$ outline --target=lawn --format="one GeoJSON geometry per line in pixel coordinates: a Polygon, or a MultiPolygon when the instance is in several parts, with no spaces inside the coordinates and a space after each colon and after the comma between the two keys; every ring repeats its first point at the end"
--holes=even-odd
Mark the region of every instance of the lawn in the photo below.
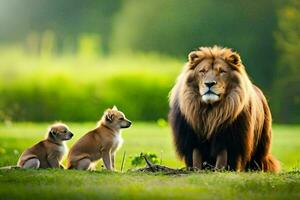
{"type": "MultiPolygon", "coordinates": [[[[283,172],[279,174],[257,173],[209,172],[193,173],[181,175],[146,174],[130,172],[123,173],[119,172],[109,172],[102,170],[101,163],[98,164],[98,171],[90,172],[67,170],[0,170],[0,199],[96,199],[167,199],[283,199],[300,199],[300,174],[299,170],[300,152],[300,126],[274,125],[274,132],[272,152],[282,162],[283,172]]],[[[123,135],[125,142],[123,146],[118,152],[116,166],[119,171],[123,152],[126,150],[125,171],[133,167],[130,162],[133,156],[137,155],[141,152],[154,152],[162,159],[162,164],[176,168],[182,168],[184,164],[177,159],[172,146],[172,141],[169,127],[159,126],[154,123],[135,123],[130,129],[124,130],[123,135]]],[[[0,124],[0,166],[13,165],[17,162],[18,157],[22,150],[43,138],[48,124],[40,123],[18,123],[14,124],[0,124]]],[[[66,144],[70,145],[84,133],[95,126],[95,123],[68,123],[75,134],[74,138],[66,144]]]]}

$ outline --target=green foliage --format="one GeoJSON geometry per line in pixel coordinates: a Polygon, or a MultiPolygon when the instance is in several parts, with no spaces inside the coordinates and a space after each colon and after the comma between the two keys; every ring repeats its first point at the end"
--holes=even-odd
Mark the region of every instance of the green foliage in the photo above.
{"type": "Polygon", "coordinates": [[[63,111],[61,119],[72,120],[93,120],[97,115],[91,115],[90,111],[100,110],[116,102],[127,108],[134,119],[149,120],[165,119],[167,112],[166,96],[175,79],[176,74],[172,68],[173,62],[165,62],[168,66],[160,64],[160,57],[146,55],[138,64],[131,55],[144,52],[170,56],[185,60],[189,52],[199,46],[219,45],[233,48],[239,52],[252,81],[262,89],[270,102],[275,122],[296,123],[300,122],[299,108],[300,110],[299,73],[299,23],[299,0],[294,0],[226,1],[210,0],[157,0],[147,1],[125,0],[87,0],[83,2],[79,0],[38,0],[1,0],[0,5],[0,48],[4,49],[0,55],[0,119],[52,120],[49,111],[57,108],[63,111]],[[128,56],[125,68],[122,60],[114,60],[116,54],[128,56]],[[72,112],[83,105],[86,109],[82,116],[72,112]],[[11,49],[27,52],[21,60],[11,49]],[[150,94],[153,99],[154,113],[148,103],[150,94]],[[139,99],[136,105],[140,110],[127,105],[135,104],[135,99],[139,99]],[[112,73],[108,78],[106,71],[113,71],[112,68],[119,73],[112,73]],[[85,76],[84,81],[77,82],[81,76],[85,76]],[[59,75],[61,70],[65,72],[67,67],[67,74],[59,75]],[[103,68],[108,62],[112,62],[108,68],[103,68]],[[45,99],[54,95],[56,99],[45,99]],[[55,100],[62,107],[56,107],[55,100]],[[118,94],[122,96],[124,100],[120,100],[118,94]],[[29,72],[36,69],[40,72],[29,72]],[[74,69],[74,65],[82,70],[74,69]],[[56,82],[63,81],[65,85],[56,82]],[[19,66],[15,68],[15,61],[19,66]],[[69,74],[73,70],[78,72],[69,74]],[[97,73],[102,76],[96,78],[97,73]],[[64,90],[59,92],[57,88],[64,90]],[[59,69],[54,66],[60,65],[59,69]],[[54,67],[55,73],[51,72],[54,67]]]}
{"type": "Polygon", "coordinates": [[[178,56],[186,58],[188,52],[200,46],[206,46],[219,45],[233,48],[240,52],[243,60],[250,74],[257,84],[265,89],[270,88],[272,82],[273,68],[275,61],[275,52],[273,46],[272,32],[275,28],[276,19],[274,2],[269,0],[253,1],[241,1],[237,0],[231,1],[205,0],[200,1],[196,0],[160,0],[144,1],[126,0],[121,10],[118,14],[115,21],[111,43],[111,47],[114,52],[134,51],[157,52],[178,56]],[[265,79],[265,74],[268,74],[269,78],[265,79]]]}
{"type": "Polygon", "coordinates": [[[157,125],[160,127],[167,127],[168,125],[168,123],[165,119],[161,118],[157,120],[157,125]]]}
{"type": "Polygon", "coordinates": [[[299,113],[300,107],[300,76],[299,78],[300,70],[299,64],[300,52],[300,2],[296,0],[289,0],[287,4],[279,10],[278,15],[278,29],[275,34],[276,42],[278,53],[280,57],[277,64],[277,68],[276,81],[274,85],[273,95],[274,101],[272,101],[276,118],[276,120],[287,123],[296,123],[300,121],[300,117],[299,113]]]}
{"type": "Polygon", "coordinates": [[[144,157],[144,156],[149,159],[149,161],[153,164],[158,164],[160,160],[155,153],[147,152],[149,153],[140,153],[140,155],[134,156],[131,161],[131,165],[137,167],[137,166],[146,165],[146,163],[144,157]]]}
{"type": "Polygon", "coordinates": [[[121,110],[125,112],[129,119],[136,120],[155,120],[159,118],[165,118],[168,111],[168,105],[167,98],[172,82],[164,83],[164,77],[160,77],[155,75],[143,75],[143,80],[139,74],[126,73],[126,74],[112,76],[104,80],[96,80],[79,83],[76,78],[68,75],[58,75],[46,76],[46,74],[39,74],[39,76],[16,81],[5,86],[3,84],[0,90],[1,102],[0,110],[9,118],[13,120],[46,121],[52,120],[77,121],[94,121],[100,118],[104,110],[113,105],[117,105],[121,110]]]}
{"type": "Polygon", "coordinates": [[[2,57],[3,61],[0,65],[2,71],[0,71],[0,110],[0,120],[27,121],[51,121],[55,120],[74,121],[95,121],[99,119],[106,108],[116,105],[124,112],[129,119],[134,120],[138,120],[155,121],[160,118],[166,119],[168,111],[168,94],[181,67],[181,62],[165,58],[161,58],[153,56],[144,57],[141,55],[133,55],[124,57],[114,57],[102,59],[96,59],[95,62],[87,63],[81,60],[70,61],[66,58],[59,60],[53,58],[48,60],[44,58],[31,60],[22,58],[9,68],[5,66],[5,56],[2,57]],[[89,64],[88,68],[84,67],[89,64]]]}
{"type": "Polygon", "coordinates": [[[90,59],[100,57],[96,55],[101,55],[101,54],[99,46],[100,40],[98,35],[96,34],[84,34],[80,36],[79,43],[79,49],[78,51],[79,57],[86,59],[90,59]]]}
{"type": "MultiPolygon", "coordinates": [[[[108,52],[108,43],[110,39],[111,27],[113,23],[113,17],[121,5],[121,0],[115,0],[111,1],[103,0],[86,0],[83,2],[80,0],[50,0],[1,0],[0,3],[1,12],[0,23],[0,40],[6,42],[10,41],[23,43],[25,38],[35,35],[36,41],[43,40],[45,34],[49,33],[48,30],[55,35],[56,39],[55,44],[47,43],[55,46],[56,52],[62,52],[66,45],[72,50],[76,49],[77,41],[81,36],[83,34],[98,34],[101,38],[101,51],[108,52]]],[[[39,44],[35,46],[39,49],[39,44]]]]}

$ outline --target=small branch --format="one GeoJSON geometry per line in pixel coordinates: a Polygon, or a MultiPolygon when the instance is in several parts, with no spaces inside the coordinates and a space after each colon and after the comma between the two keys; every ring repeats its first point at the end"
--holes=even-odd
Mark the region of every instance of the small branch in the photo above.
{"type": "Polygon", "coordinates": [[[147,166],[152,170],[150,171],[155,172],[155,168],[154,170],[153,165],[151,162],[145,155],[141,154],[141,155],[145,160],[147,164],[147,166]]]}
{"type": "Polygon", "coordinates": [[[17,166],[3,166],[5,167],[1,167],[0,170],[5,170],[18,169],[22,167],[17,166]]]}

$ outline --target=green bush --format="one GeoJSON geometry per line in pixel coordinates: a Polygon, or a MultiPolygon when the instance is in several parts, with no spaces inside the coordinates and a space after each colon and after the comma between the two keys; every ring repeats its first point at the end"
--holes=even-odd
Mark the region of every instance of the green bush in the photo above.
{"type": "Polygon", "coordinates": [[[137,166],[146,165],[146,160],[145,162],[144,156],[153,164],[157,164],[161,161],[160,160],[156,154],[154,153],[149,152],[147,153],[140,153],[140,155],[136,155],[136,156],[132,158],[131,163],[131,165],[137,167],[137,166]]]}
{"type": "Polygon", "coordinates": [[[123,59],[115,57],[98,60],[97,63],[87,67],[85,65],[66,67],[73,64],[64,59],[60,65],[58,61],[41,61],[37,63],[31,63],[27,60],[20,59],[21,61],[32,65],[32,67],[23,68],[17,64],[12,68],[7,68],[0,73],[0,117],[2,120],[25,121],[51,121],[55,120],[72,121],[94,121],[100,119],[105,109],[114,105],[124,112],[129,119],[134,120],[148,120],[155,121],[161,118],[166,119],[168,108],[168,94],[174,82],[181,65],[172,65],[177,62],[174,62],[149,57],[146,65],[143,57],[135,59],[123,59]],[[124,65],[111,67],[109,63],[115,62],[122,63],[124,65]],[[149,63],[155,64],[152,67],[149,63]]]}
{"type": "Polygon", "coordinates": [[[41,77],[35,78],[28,78],[24,80],[16,81],[9,85],[3,86],[0,91],[0,108],[5,115],[14,120],[31,120],[36,121],[59,120],[80,121],[95,120],[100,118],[104,109],[113,105],[117,105],[128,117],[134,120],[155,120],[159,118],[165,118],[168,110],[167,96],[172,84],[171,80],[167,81],[165,76],[132,74],[124,75],[114,75],[106,80],[101,80],[98,82],[93,81],[81,84],[76,82],[76,80],[66,76],[55,76],[45,77],[41,81],[41,77]]]}

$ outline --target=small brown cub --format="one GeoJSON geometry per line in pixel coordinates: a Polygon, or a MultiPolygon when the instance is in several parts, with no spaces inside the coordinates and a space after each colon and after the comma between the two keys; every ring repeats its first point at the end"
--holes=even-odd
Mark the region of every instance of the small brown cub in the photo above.
{"type": "Polygon", "coordinates": [[[68,169],[88,170],[92,168],[92,163],[97,161],[102,158],[106,169],[110,170],[114,170],[115,164],[115,156],[116,152],[121,146],[123,142],[120,129],[130,127],[132,123],[125,116],[122,112],[118,110],[116,106],[111,109],[107,109],[95,129],[87,133],[76,142],[72,147],[69,152],[67,160],[67,165],[68,169]]]}
{"type": "Polygon", "coordinates": [[[64,140],[69,140],[73,137],[73,133],[69,130],[68,126],[62,123],[56,123],[51,125],[48,132],[47,131],[46,139],[25,150],[20,157],[17,165],[22,168],[35,168],[33,169],[42,168],[57,168],[61,167],[60,162],[64,154],[67,150],[64,140]]]}

